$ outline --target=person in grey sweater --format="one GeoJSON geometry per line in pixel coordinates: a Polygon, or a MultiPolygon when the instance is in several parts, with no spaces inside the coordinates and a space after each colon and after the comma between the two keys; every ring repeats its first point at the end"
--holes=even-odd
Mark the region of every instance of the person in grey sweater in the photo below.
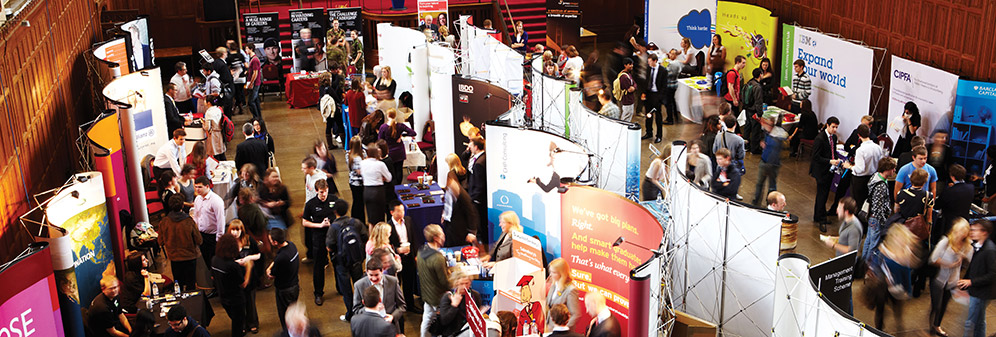
{"type": "Polygon", "coordinates": [[[745,150],[743,138],[735,133],[736,119],[731,113],[723,117],[722,124],[726,127],[716,138],[712,146],[713,153],[716,153],[717,150],[721,148],[725,148],[729,150],[732,156],[732,161],[737,164],[745,158],[745,150]]]}

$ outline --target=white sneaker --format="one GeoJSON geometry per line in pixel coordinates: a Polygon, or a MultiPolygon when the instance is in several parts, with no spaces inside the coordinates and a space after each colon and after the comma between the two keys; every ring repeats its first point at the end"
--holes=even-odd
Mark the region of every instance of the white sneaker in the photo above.
{"type": "Polygon", "coordinates": [[[339,317],[340,321],[347,322],[346,316],[344,315],[340,315],[339,317]]]}
{"type": "Polygon", "coordinates": [[[737,200],[743,200],[743,197],[741,195],[737,194],[736,196],[737,200]]]}

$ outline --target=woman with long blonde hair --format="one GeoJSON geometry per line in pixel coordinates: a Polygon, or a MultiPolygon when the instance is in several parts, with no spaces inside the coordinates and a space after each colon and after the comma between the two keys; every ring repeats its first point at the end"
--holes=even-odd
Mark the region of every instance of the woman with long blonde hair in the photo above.
{"type": "Polygon", "coordinates": [[[969,224],[965,219],[959,218],[953,221],[952,227],[946,236],[942,237],[936,246],[929,259],[930,263],[939,268],[937,274],[930,282],[931,307],[929,317],[931,324],[931,329],[934,334],[941,336],[947,335],[940,327],[948,303],[951,298],[951,292],[957,285],[962,264],[971,261],[974,251],[969,233],[969,224]]]}
{"type": "Polygon", "coordinates": [[[385,222],[378,222],[370,231],[370,236],[366,245],[366,252],[367,260],[371,259],[375,250],[380,249],[384,249],[390,253],[393,259],[393,266],[396,271],[401,271],[401,264],[400,257],[393,248],[390,243],[391,226],[385,222]]]}
{"type": "Polygon", "coordinates": [[[523,227],[521,226],[519,216],[513,211],[504,211],[499,217],[499,226],[501,229],[501,235],[496,243],[491,255],[491,261],[496,262],[510,258],[512,255],[512,243],[511,232],[523,232],[523,227]]]}
{"type": "Polygon", "coordinates": [[[453,179],[463,185],[466,183],[467,173],[467,169],[463,165],[458,155],[454,153],[450,153],[445,157],[445,161],[449,169],[447,175],[447,179],[453,179]]]}
{"type": "Polygon", "coordinates": [[[392,75],[392,71],[390,67],[385,65],[381,67],[381,75],[373,84],[375,89],[383,96],[377,99],[393,99],[395,96],[395,92],[397,87],[397,83],[393,79],[392,75]]]}
{"type": "MultiPolygon", "coordinates": [[[[571,269],[567,261],[562,258],[557,258],[549,263],[549,267],[550,275],[548,279],[547,290],[547,308],[551,308],[555,305],[564,303],[572,314],[567,324],[568,328],[573,329],[579,317],[578,313],[582,312],[577,288],[572,284],[572,278],[570,274],[571,269]]],[[[552,331],[553,327],[553,321],[548,312],[545,322],[547,331],[552,331]]]]}

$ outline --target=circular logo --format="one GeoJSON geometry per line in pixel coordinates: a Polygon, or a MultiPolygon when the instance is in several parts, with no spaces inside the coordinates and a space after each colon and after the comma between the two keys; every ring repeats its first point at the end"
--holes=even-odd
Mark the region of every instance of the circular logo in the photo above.
{"type": "Polygon", "coordinates": [[[502,195],[504,196],[501,196],[499,200],[500,200],[501,204],[507,204],[509,203],[509,199],[507,195],[502,195]]]}

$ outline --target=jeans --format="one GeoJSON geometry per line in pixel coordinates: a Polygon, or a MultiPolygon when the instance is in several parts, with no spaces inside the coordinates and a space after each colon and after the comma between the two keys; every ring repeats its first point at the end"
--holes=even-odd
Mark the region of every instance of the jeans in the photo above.
{"type": "Polygon", "coordinates": [[[766,195],[762,196],[763,189],[766,179],[768,182],[768,192],[775,191],[777,190],[777,178],[780,167],[780,165],[771,164],[760,162],[758,168],[758,176],[753,203],[756,206],[760,206],[761,201],[766,199],[766,195]]]}
{"type": "Polygon", "coordinates": [[[346,321],[350,320],[353,315],[353,284],[361,278],[363,274],[362,267],[362,263],[355,263],[349,267],[340,261],[335,261],[333,264],[334,266],[337,291],[341,294],[344,302],[346,321]]]}
{"type": "Polygon", "coordinates": [[[437,307],[433,306],[426,302],[423,304],[423,308],[422,321],[420,325],[421,337],[433,337],[428,331],[430,320],[437,307]]]}
{"type": "Polygon", "coordinates": [[[869,221],[866,238],[863,243],[862,254],[862,259],[867,260],[875,248],[880,239],[882,232],[881,230],[883,225],[878,219],[873,218],[869,218],[868,221],[869,221]]]}
{"type": "Polygon", "coordinates": [[[985,316],[989,300],[971,296],[968,309],[968,314],[965,323],[964,336],[968,337],[972,336],[977,337],[985,337],[986,327],[985,316]]]}
{"type": "Polygon", "coordinates": [[[249,94],[247,104],[250,111],[253,116],[257,119],[262,119],[261,114],[261,109],[259,93],[260,86],[255,86],[249,89],[249,94]]]}

